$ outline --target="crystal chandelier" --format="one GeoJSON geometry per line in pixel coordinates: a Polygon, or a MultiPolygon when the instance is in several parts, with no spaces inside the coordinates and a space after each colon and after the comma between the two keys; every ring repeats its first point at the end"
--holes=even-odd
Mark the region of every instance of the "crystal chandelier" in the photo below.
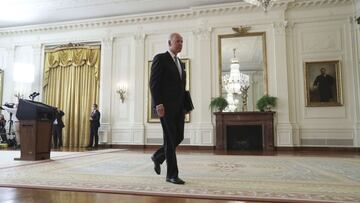
{"type": "Polygon", "coordinates": [[[236,94],[240,92],[240,72],[239,68],[240,66],[238,61],[236,58],[232,58],[234,59],[231,59],[230,72],[229,74],[225,74],[223,77],[224,87],[226,91],[226,92],[234,94],[236,94]]]}
{"type": "Polygon", "coordinates": [[[230,72],[229,74],[225,74],[222,79],[223,79],[224,88],[227,93],[227,95],[226,99],[229,103],[228,108],[227,110],[232,112],[235,111],[238,105],[239,101],[236,97],[237,95],[244,94],[244,90],[248,91],[247,90],[249,87],[249,76],[240,72],[240,65],[238,60],[235,55],[235,53],[236,49],[233,49],[234,54],[234,58],[231,59],[230,72]]]}
{"type": "Polygon", "coordinates": [[[260,6],[264,9],[265,12],[269,11],[267,10],[270,9],[275,1],[278,1],[276,0],[242,0],[245,2],[261,7],[260,6]]]}

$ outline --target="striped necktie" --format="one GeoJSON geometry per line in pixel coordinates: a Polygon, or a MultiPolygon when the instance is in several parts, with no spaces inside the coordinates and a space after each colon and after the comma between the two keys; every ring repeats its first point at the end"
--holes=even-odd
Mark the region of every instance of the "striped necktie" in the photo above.
{"type": "Polygon", "coordinates": [[[182,76],[182,71],[181,66],[179,62],[179,60],[177,56],[174,56],[174,60],[179,72],[180,78],[181,80],[182,76]]]}

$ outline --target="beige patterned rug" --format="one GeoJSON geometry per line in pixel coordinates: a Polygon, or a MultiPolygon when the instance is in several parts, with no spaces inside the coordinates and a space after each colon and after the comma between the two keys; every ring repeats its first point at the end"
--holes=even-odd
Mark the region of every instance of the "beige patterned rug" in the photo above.
{"type": "MultiPolygon", "coordinates": [[[[14,161],[14,158],[20,158],[20,151],[18,150],[9,150],[7,151],[0,151],[0,158],[1,156],[0,164],[0,168],[6,168],[15,166],[31,164],[49,161],[50,160],[35,161],[37,162],[27,161],[21,161],[23,160],[14,161]]],[[[51,153],[50,155],[53,160],[57,160],[59,158],[71,157],[75,156],[84,155],[84,153],[76,152],[65,152],[51,151],[51,153]]]]}
{"type": "MultiPolygon", "coordinates": [[[[360,158],[295,157],[291,156],[254,156],[232,155],[188,154],[178,154],[180,177],[186,181],[186,185],[176,185],[165,182],[165,175],[166,167],[164,163],[162,169],[163,173],[159,176],[154,173],[150,155],[122,150],[98,150],[98,151],[79,153],[56,157],[49,161],[35,162],[28,162],[29,164],[0,168],[0,186],[9,187],[42,188],[82,191],[91,191],[130,194],[157,195],[183,197],[218,199],[241,200],[276,201],[295,201],[302,202],[306,201],[321,202],[360,202],[360,158]]],[[[0,151],[0,156],[5,152],[0,151]]]]}

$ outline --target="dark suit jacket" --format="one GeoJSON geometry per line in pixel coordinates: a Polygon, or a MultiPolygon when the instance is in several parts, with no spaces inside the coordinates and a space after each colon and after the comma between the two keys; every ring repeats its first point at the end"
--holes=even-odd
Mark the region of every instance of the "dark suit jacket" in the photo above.
{"type": "Polygon", "coordinates": [[[56,111],[55,116],[55,117],[57,121],[57,126],[61,128],[64,128],[65,126],[62,120],[63,115],[64,117],[64,112],[60,110],[61,111],[56,111]]]}
{"type": "Polygon", "coordinates": [[[320,101],[329,101],[332,97],[333,99],[332,91],[332,87],[334,83],[334,79],[332,76],[328,75],[322,76],[324,75],[321,75],[317,76],[313,84],[314,85],[318,86],[319,91],[320,101]]]}
{"type": "Polygon", "coordinates": [[[179,109],[184,107],[184,97],[186,81],[186,73],[184,70],[184,64],[180,62],[182,70],[182,76],[181,78],[177,67],[174,61],[169,52],[165,52],[155,56],[152,63],[150,81],[150,89],[153,101],[153,109],[156,105],[163,104],[165,107],[165,115],[179,110],[179,109]]]}
{"type": "Polygon", "coordinates": [[[91,113],[91,116],[92,120],[90,120],[91,127],[100,127],[100,113],[97,109],[95,112],[96,113],[91,113]]]}

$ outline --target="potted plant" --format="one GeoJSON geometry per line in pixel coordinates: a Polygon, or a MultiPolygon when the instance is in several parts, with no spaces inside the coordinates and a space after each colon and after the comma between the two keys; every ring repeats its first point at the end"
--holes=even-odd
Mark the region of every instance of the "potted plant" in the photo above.
{"type": "Polygon", "coordinates": [[[228,106],[228,102],[227,101],[224,97],[220,96],[218,97],[212,98],[210,105],[211,110],[212,109],[215,109],[221,112],[228,106]]]}
{"type": "Polygon", "coordinates": [[[262,112],[267,111],[271,111],[271,108],[276,106],[276,102],[277,98],[272,96],[266,95],[262,96],[257,102],[256,105],[258,109],[262,112]]]}

